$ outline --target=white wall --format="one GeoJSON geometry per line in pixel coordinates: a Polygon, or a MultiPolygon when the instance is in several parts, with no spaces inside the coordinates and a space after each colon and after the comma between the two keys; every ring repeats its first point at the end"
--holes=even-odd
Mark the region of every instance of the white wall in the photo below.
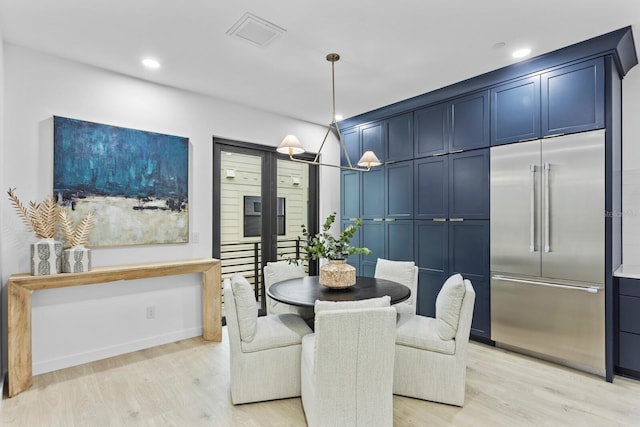
{"type": "MultiPolygon", "coordinates": [[[[295,133],[310,151],[317,150],[325,131],[323,127],[244,107],[234,103],[154,84],[7,44],[4,48],[5,108],[0,180],[3,188],[14,187],[22,201],[43,199],[52,192],[52,119],[54,115],[186,137],[190,139],[190,185],[189,192],[190,232],[199,234],[199,243],[93,249],[93,265],[98,266],[207,257],[212,254],[212,136],[276,146],[286,134],[295,133]]],[[[35,374],[187,337],[201,334],[200,278],[197,274],[36,292],[33,298],[33,361],[35,374]],[[156,320],[147,320],[144,314],[148,305],[156,305],[156,320]]],[[[1,267],[3,288],[11,274],[29,271],[28,251],[34,236],[24,228],[4,195],[0,200],[2,227],[1,267]]],[[[339,191],[321,191],[321,216],[339,209],[339,191]]],[[[322,187],[339,188],[339,171],[320,170],[322,187]]],[[[332,144],[323,151],[326,160],[338,162],[337,144],[332,144]]]]}
{"type": "MultiPolygon", "coordinates": [[[[623,203],[623,263],[627,265],[640,265],[640,65],[633,68],[623,80],[623,203]]],[[[635,43],[640,43],[637,37],[635,43]]]]}

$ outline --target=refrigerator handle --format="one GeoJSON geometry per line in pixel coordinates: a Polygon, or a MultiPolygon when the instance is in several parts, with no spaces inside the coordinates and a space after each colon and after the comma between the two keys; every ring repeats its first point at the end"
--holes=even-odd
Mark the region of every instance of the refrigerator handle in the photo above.
{"type": "Polygon", "coordinates": [[[530,175],[530,244],[529,248],[530,252],[536,252],[535,243],[535,167],[534,163],[529,165],[530,175]]]}
{"type": "Polygon", "coordinates": [[[549,204],[550,198],[549,191],[550,193],[550,184],[549,180],[550,176],[550,163],[546,162],[544,163],[545,179],[544,202],[545,208],[544,219],[545,241],[544,252],[551,252],[550,237],[550,208],[549,204]]]}

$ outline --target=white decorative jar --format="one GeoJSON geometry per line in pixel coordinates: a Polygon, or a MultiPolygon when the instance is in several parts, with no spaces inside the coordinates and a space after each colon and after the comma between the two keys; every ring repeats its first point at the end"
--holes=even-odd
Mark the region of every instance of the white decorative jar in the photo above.
{"type": "Polygon", "coordinates": [[[51,239],[43,239],[31,244],[31,274],[37,276],[44,275],[59,274],[62,270],[62,242],[51,239]]]}
{"type": "Polygon", "coordinates": [[[75,246],[68,249],[65,249],[63,253],[63,272],[68,273],[73,273],[86,272],[91,270],[91,250],[82,246],[75,246]]]}
{"type": "Polygon", "coordinates": [[[346,263],[346,260],[329,260],[329,263],[320,267],[319,283],[324,286],[334,289],[346,288],[355,285],[356,281],[355,267],[352,266],[346,263]]]}

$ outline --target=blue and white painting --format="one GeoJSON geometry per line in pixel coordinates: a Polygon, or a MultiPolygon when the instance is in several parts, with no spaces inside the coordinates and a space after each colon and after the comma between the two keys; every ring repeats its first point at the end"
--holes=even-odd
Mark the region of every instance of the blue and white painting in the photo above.
{"type": "Polygon", "coordinates": [[[89,211],[95,212],[95,227],[91,234],[88,247],[174,243],[187,243],[189,238],[188,217],[188,170],[189,142],[186,138],[54,116],[54,193],[60,203],[76,222],[89,211]]]}

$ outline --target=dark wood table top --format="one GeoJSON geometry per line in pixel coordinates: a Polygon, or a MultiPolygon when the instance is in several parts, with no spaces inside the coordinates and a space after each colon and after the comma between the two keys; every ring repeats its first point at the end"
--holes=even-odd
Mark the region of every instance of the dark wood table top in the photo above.
{"type": "Polygon", "coordinates": [[[350,287],[342,289],[332,289],[319,284],[319,276],[306,276],[275,283],[266,291],[270,297],[277,301],[296,306],[313,307],[316,300],[327,301],[352,301],[380,297],[387,295],[391,298],[391,304],[402,302],[410,297],[411,291],[408,287],[396,282],[377,278],[360,276],[356,277],[356,284],[350,287]]]}

